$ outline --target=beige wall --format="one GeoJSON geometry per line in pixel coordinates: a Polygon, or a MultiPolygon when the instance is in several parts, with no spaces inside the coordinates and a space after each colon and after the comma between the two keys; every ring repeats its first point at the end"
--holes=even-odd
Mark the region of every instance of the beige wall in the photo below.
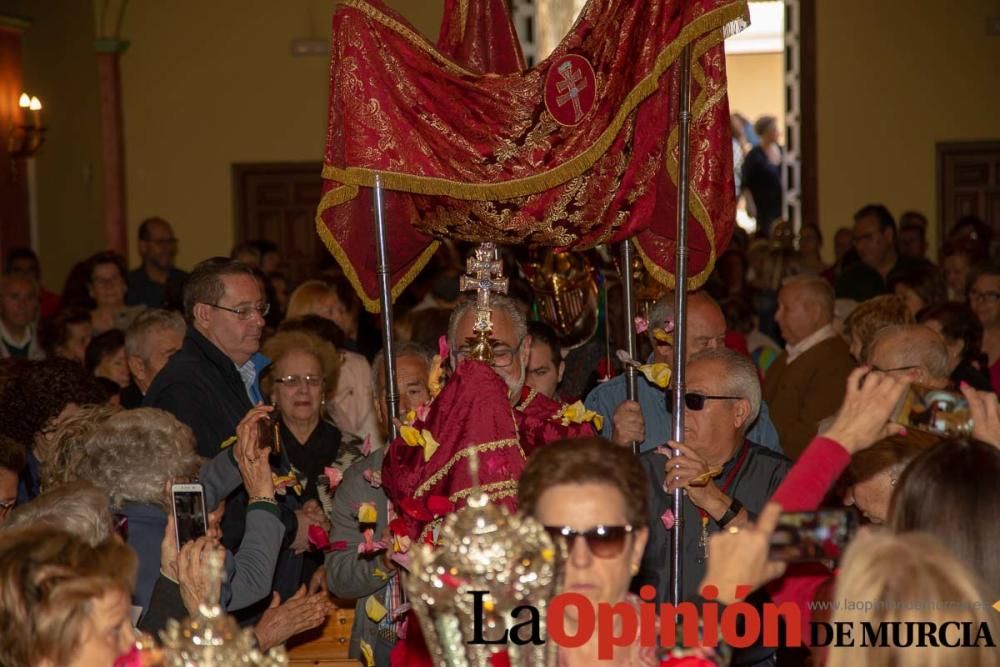
{"type": "Polygon", "coordinates": [[[828,239],[837,227],[850,224],[853,212],[868,202],[883,202],[897,215],[908,208],[924,212],[931,221],[932,248],[937,238],[935,144],[942,141],[1000,139],[1000,37],[986,36],[986,16],[997,13],[997,3],[978,0],[908,3],[865,0],[818,1],[817,6],[817,70],[819,217],[828,239]]]}
{"type": "MultiPolygon", "coordinates": [[[[333,2],[314,0],[212,0],[172,0],[168,3],[145,0],[129,4],[123,34],[132,44],[122,61],[127,170],[129,237],[134,239],[139,220],[157,214],[172,222],[181,242],[178,264],[184,268],[212,254],[228,254],[234,239],[233,201],[231,167],[234,162],[296,161],[321,160],[324,147],[329,73],[328,56],[292,57],[290,43],[295,38],[329,39],[333,2]]],[[[389,2],[426,34],[436,35],[442,11],[440,1],[393,0],[389,2]]],[[[135,243],[130,240],[133,262],[136,258],[135,243]]]]}
{"type": "Polygon", "coordinates": [[[43,123],[47,127],[46,142],[35,158],[36,194],[38,209],[38,248],[43,264],[44,282],[50,289],[61,290],[64,279],[72,264],[102,247],[101,217],[102,213],[101,170],[97,75],[93,13],[89,2],[40,2],[36,0],[0,0],[0,13],[20,16],[32,21],[23,38],[24,87],[43,101],[43,123]]]}
{"type": "Polygon", "coordinates": [[[779,130],[784,132],[784,87],[783,54],[779,52],[758,54],[726,54],[727,80],[730,112],[739,112],[753,123],[760,115],[772,115],[778,118],[779,130]]]}

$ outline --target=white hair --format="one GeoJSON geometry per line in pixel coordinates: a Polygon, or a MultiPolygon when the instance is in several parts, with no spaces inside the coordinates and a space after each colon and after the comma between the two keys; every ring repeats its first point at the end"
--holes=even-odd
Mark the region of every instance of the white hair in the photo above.
{"type": "Polygon", "coordinates": [[[113,508],[119,508],[128,502],[157,505],[162,507],[166,505],[166,484],[171,480],[196,474],[200,460],[194,451],[194,437],[190,428],[176,419],[172,414],[155,408],[140,408],[119,413],[107,419],[86,443],[86,453],[79,463],[78,478],[90,481],[108,493],[113,508]]]}
{"type": "Polygon", "coordinates": [[[112,521],[108,494],[91,483],[83,480],[77,480],[63,484],[43,493],[30,502],[17,508],[3,525],[4,530],[23,525],[42,525],[68,532],[82,539],[92,546],[98,546],[110,537],[112,521]]]}
{"type": "Polygon", "coordinates": [[[748,419],[740,426],[744,433],[758,417],[761,404],[761,388],[757,369],[753,361],[746,356],[726,348],[704,350],[693,355],[688,361],[688,366],[701,361],[719,361],[725,365],[726,371],[721,377],[724,383],[726,394],[737,396],[748,401],[751,409],[748,419]]]}
{"type": "MultiPolygon", "coordinates": [[[[505,312],[511,319],[515,337],[520,342],[527,334],[527,323],[524,315],[513,300],[504,296],[492,295],[490,299],[491,308],[492,312],[505,312]]],[[[466,298],[456,305],[449,319],[448,330],[448,345],[453,355],[463,341],[455,341],[458,324],[464,314],[474,310],[477,302],[475,298],[466,298]]]]}
{"type": "Polygon", "coordinates": [[[148,309],[139,314],[133,321],[126,331],[125,344],[127,356],[137,357],[145,361],[149,360],[149,350],[148,337],[154,331],[165,329],[174,330],[183,336],[186,331],[186,325],[183,318],[179,313],[162,309],[148,309]]]}

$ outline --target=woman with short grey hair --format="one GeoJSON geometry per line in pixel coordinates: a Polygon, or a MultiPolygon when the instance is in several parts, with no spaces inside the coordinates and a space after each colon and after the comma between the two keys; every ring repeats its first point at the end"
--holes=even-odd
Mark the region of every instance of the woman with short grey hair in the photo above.
{"type": "Polygon", "coordinates": [[[27,525],[43,525],[68,532],[80,538],[91,546],[96,547],[111,537],[114,518],[110,509],[108,494],[91,483],[80,479],[59,486],[42,494],[27,504],[17,508],[3,526],[4,530],[27,525]]]}

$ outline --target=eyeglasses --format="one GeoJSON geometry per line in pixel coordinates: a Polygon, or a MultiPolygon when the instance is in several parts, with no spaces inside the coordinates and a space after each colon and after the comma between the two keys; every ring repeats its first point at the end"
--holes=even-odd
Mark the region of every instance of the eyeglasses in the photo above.
{"type": "MultiPolygon", "coordinates": [[[[700,411],[704,409],[706,400],[740,400],[744,397],[735,396],[715,395],[708,395],[692,392],[684,393],[684,402],[687,409],[693,411],[700,411]]],[[[672,389],[667,392],[668,405],[673,406],[673,391],[672,389]]]]}
{"type": "MultiPolygon", "coordinates": [[[[520,349],[523,342],[523,337],[514,348],[501,344],[493,347],[493,367],[502,368],[509,367],[512,363],[516,352],[520,349]]],[[[470,351],[470,347],[464,346],[457,350],[458,359],[467,359],[470,351]]]]}
{"type": "Polygon", "coordinates": [[[227,311],[233,313],[241,320],[250,320],[255,312],[263,318],[270,312],[270,304],[266,303],[254,306],[241,306],[237,308],[233,308],[222,306],[217,304],[205,303],[205,305],[221,310],[227,311]]]}
{"type": "Polygon", "coordinates": [[[599,525],[586,531],[577,531],[569,527],[545,526],[545,529],[553,539],[561,537],[565,540],[568,549],[572,550],[578,537],[584,538],[591,555],[600,558],[614,558],[620,556],[624,549],[626,538],[633,530],[632,525],[610,526],[599,525]]]}
{"type": "Polygon", "coordinates": [[[303,382],[309,387],[320,387],[323,383],[323,377],[319,375],[307,375],[303,376],[295,375],[289,375],[277,378],[274,381],[292,388],[297,388],[302,386],[303,382]]]}
{"type": "Polygon", "coordinates": [[[982,292],[974,289],[969,291],[969,297],[970,301],[995,302],[1000,299],[1000,292],[992,291],[982,292]]]}

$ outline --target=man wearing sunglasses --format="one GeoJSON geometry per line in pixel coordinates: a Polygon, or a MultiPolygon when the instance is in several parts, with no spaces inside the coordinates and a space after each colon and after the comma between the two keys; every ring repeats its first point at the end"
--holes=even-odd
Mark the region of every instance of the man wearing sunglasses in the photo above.
{"type": "MultiPolygon", "coordinates": [[[[790,468],[790,461],[782,455],[755,444],[747,435],[748,427],[757,416],[761,403],[761,391],[756,368],[752,360],[731,350],[722,348],[700,351],[688,361],[684,420],[686,437],[683,444],[672,443],[640,457],[650,482],[651,519],[648,543],[643,556],[642,566],[632,588],[649,583],[656,588],[659,601],[670,601],[670,543],[673,533],[665,527],[662,518],[666,512],[675,512],[672,493],[677,489],[684,490],[682,598],[689,599],[699,593],[697,587],[706,572],[708,537],[713,533],[740,527],[755,520],[790,468]],[[672,447],[680,450],[681,456],[674,456],[672,447]]],[[[733,665],[768,664],[774,650],[755,646],[734,652],[733,665]]],[[[748,602],[759,603],[752,595],[748,602]]]]}
{"type": "MultiPolygon", "coordinates": [[[[636,441],[640,442],[640,452],[651,451],[672,437],[672,403],[664,400],[664,391],[640,375],[637,380],[637,402],[626,401],[625,375],[620,375],[597,386],[586,398],[586,407],[604,416],[601,436],[623,445],[636,441]]],[[[705,292],[697,291],[688,295],[686,351],[688,361],[695,354],[703,350],[723,348],[726,328],[724,315],[715,300],[705,292]]],[[[648,332],[653,347],[652,362],[673,365],[673,344],[654,338],[653,332],[658,329],[664,330],[673,328],[673,294],[668,294],[657,301],[650,314],[648,332]]],[[[751,425],[748,437],[756,443],[781,453],[778,434],[771,421],[767,405],[762,402],[759,416],[751,425]]]]}

